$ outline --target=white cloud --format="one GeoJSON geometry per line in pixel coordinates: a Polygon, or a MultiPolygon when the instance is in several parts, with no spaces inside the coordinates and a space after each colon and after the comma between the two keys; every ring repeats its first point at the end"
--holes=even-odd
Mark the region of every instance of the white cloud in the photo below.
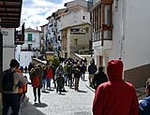
{"type": "Polygon", "coordinates": [[[46,20],[47,17],[51,15],[51,14],[59,9],[63,8],[64,7],[64,3],[66,3],[74,0],[54,0],[54,3],[53,0],[24,0],[22,7],[21,22],[21,24],[25,22],[25,28],[32,27],[30,28],[36,29],[37,26],[38,28],[43,25],[48,23],[48,20],[46,20]]]}

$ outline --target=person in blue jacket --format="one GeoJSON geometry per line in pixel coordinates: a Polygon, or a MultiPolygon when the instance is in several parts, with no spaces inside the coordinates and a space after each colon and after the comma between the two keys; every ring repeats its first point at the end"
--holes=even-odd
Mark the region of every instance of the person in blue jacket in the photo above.
{"type": "Polygon", "coordinates": [[[147,94],[147,95],[144,100],[142,100],[139,104],[139,115],[150,115],[150,77],[146,82],[146,86],[145,84],[146,88],[145,86],[145,91],[147,94]]]}

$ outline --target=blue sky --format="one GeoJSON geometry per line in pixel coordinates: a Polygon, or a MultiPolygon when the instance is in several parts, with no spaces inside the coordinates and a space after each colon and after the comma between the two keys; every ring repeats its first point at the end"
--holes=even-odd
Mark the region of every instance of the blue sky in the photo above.
{"type": "Polygon", "coordinates": [[[59,9],[64,8],[64,3],[69,2],[74,0],[23,0],[22,8],[21,21],[21,26],[24,21],[25,23],[25,28],[32,27],[30,28],[36,29],[36,27],[38,27],[40,31],[40,26],[41,26],[48,23],[48,20],[45,19],[51,15],[51,14],[59,9]]]}

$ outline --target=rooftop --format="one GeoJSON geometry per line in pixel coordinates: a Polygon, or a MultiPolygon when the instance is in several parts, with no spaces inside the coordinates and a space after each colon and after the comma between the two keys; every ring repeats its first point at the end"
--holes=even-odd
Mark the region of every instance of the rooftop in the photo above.
{"type": "Polygon", "coordinates": [[[20,26],[21,8],[22,10],[22,0],[0,0],[0,26],[3,28],[17,28],[20,26]]]}

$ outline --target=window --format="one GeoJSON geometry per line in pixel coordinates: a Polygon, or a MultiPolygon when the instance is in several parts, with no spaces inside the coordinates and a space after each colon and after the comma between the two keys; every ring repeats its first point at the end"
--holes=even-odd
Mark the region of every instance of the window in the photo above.
{"type": "Polygon", "coordinates": [[[32,41],[32,34],[28,34],[28,41],[32,41]]]}
{"type": "Polygon", "coordinates": [[[110,25],[111,23],[111,14],[110,9],[111,11],[111,6],[110,5],[106,5],[104,11],[105,11],[104,14],[105,18],[104,16],[105,22],[105,24],[110,25]]]}
{"type": "Polygon", "coordinates": [[[101,3],[102,4],[97,5],[92,11],[92,24],[93,34],[94,32],[93,36],[95,41],[99,40],[103,41],[101,43],[102,47],[103,45],[104,40],[112,40],[113,28],[113,19],[112,21],[113,17],[112,19],[113,12],[111,11],[113,11],[112,6],[113,4],[113,0],[102,0],[101,3]]]}
{"type": "Polygon", "coordinates": [[[74,45],[78,45],[78,39],[74,39],[74,45]]]}
{"type": "Polygon", "coordinates": [[[89,33],[89,27],[86,27],[86,33],[89,33]]]}
{"type": "Polygon", "coordinates": [[[83,16],[83,20],[85,20],[85,16],[83,16]]]}
{"type": "Polygon", "coordinates": [[[110,4],[106,5],[104,5],[104,9],[102,10],[104,10],[103,15],[104,19],[104,23],[103,26],[104,24],[103,28],[104,26],[103,30],[104,30],[103,34],[104,32],[103,37],[105,39],[110,39],[111,41],[112,37],[112,5],[110,4]]]}
{"type": "Polygon", "coordinates": [[[32,46],[32,44],[28,44],[28,50],[31,50],[32,46]]]}

